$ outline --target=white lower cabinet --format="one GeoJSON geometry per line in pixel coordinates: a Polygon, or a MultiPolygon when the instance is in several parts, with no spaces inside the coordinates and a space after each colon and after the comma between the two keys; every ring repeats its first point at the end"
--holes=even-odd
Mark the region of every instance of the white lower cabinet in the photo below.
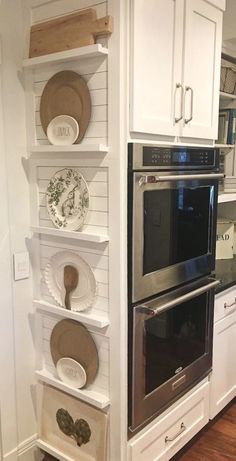
{"type": "Polygon", "coordinates": [[[214,323],[213,350],[213,369],[210,384],[210,419],[214,418],[236,395],[236,372],[235,349],[236,327],[236,288],[227,291],[216,297],[215,308],[215,319],[221,318],[214,323]]]}
{"type": "Polygon", "coordinates": [[[128,447],[128,461],[167,461],[177,452],[200,430],[209,422],[209,382],[205,380],[203,384],[193,389],[184,397],[180,399],[178,403],[172,406],[163,416],[158,418],[157,421],[152,423],[148,426],[139,434],[130,440],[128,447]]]}

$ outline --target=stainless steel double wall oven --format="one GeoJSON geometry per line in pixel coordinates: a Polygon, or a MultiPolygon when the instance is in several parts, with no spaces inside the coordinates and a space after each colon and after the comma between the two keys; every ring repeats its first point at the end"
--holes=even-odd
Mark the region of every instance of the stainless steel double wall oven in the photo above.
{"type": "Polygon", "coordinates": [[[212,277],[215,264],[215,251],[218,181],[222,176],[219,172],[219,154],[217,149],[152,146],[153,145],[129,144],[128,151],[128,280],[129,314],[129,427],[130,433],[135,432],[144,424],[160,412],[210,371],[212,360],[212,343],[214,288],[218,283],[212,277]]]}

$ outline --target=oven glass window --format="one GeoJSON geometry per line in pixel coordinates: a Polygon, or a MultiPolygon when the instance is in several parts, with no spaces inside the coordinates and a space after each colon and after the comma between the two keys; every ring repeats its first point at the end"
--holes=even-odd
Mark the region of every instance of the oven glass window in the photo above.
{"type": "Polygon", "coordinates": [[[173,189],[161,189],[144,192],[144,246],[143,269],[144,275],[164,268],[208,253],[210,236],[209,235],[212,201],[214,186],[210,186],[191,188],[185,186],[173,189]]]}
{"type": "Polygon", "coordinates": [[[194,362],[208,352],[209,317],[208,312],[208,294],[204,293],[163,313],[145,321],[144,324],[144,342],[143,355],[145,374],[145,394],[147,395],[173,377],[178,375],[182,370],[194,362]]]}

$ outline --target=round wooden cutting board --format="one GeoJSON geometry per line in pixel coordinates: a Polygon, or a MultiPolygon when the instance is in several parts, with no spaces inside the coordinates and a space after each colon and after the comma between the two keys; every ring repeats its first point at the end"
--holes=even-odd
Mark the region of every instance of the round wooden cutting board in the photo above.
{"type": "Polygon", "coordinates": [[[91,384],[94,380],[97,374],[98,368],[98,354],[96,346],[92,337],[85,326],[78,322],[70,319],[64,319],[56,324],[52,331],[50,339],[50,346],[52,358],[56,367],[58,360],[64,357],[68,357],[73,359],[80,363],[85,369],[87,376],[86,384],[91,384]]]}
{"type": "Polygon", "coordinates": [[[91,100],[89,90],[86,82],[80,75],[72,71],[61,71],[53,76],[47,83],[43,91],[40,102],[40,117],[42,126],[46,135],[47,133],[47,128],[51,120],[57,116],[62,115],[68,115],[74,118],[79,123],[79,135],[76,141],[76,144],[80,142],[84,136],[91,117],[91,100]]]}

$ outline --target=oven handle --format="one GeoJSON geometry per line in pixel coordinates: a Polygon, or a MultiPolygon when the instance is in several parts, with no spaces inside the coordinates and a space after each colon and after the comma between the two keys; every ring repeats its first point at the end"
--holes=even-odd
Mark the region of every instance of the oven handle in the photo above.
{"type": "Polygon", "coordinates": [[[136,308],[136,312],[150,316],[155,316],[164,312],[168,310],[174,306],[178,305],[203,293],[219,285],[221,281],[217,280],[214,280],[208,284],[195,290],[181,296],[164,304],[160,307],[155,308],[151,308],[144,304],[139,306],[136,308]]]}
{"type": "Polygon", "coordinates": [[[143,184],[152,183],[164,182],[169,181],[190,180],[201,179],[199,180],[210,179],[220,179],[224,177],[224,174],[220,173],[215,173],[210,174],[196,174],[176,175],[167,176],[169,175],[162,176],[148,175],[142,175],[139,180],[139,186],[142,186],[143,184]]]}

